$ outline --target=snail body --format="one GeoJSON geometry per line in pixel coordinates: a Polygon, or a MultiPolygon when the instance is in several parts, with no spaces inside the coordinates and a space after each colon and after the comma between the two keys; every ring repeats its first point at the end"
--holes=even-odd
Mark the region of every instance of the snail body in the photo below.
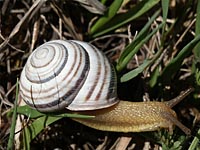
{"type": "Polygon", "coordinates": [[[28,105],[42,112],[53,112],[65,109],[69,110],[73,113],[78,113],[96,116],[94,118],[86,119],[72,119],[93,128],[106,131],[127,132],[132,132],[153,131],[162,128],[168,128],[171,132],[173,125],[177,125],[181,129],[188,135],[191,131],[183,125],[177,120],[175,112],[170,107],[182,99],[190,93],[191,89],[184,92],[183,96],[179,96],[176,101],[177,102],[171,101],[165,103],[161,102],[136,102],[120,101],[117,97],[117,90],[116,85],[117,81],[114,69],[102,52],[92,45],[85,42],[77,41],[73,41],[54,40],[46,43],[37,48],[29,57],[20,77],[20,96],[26,103],[28,105]]]}
{"type": "Polygon", "coordinates": [[[85,125],[89,126],[93,128],[98,129],[105,131],[129,132],[136,132],[153,131],[157,130],[160,128],[168,128],[171,132],[173,128],[173,123],[162,115],[164,112],[172,118],[176,119],[176,115],[174,111],[168,107],[163,103],[157,102],[136,102],[120,101],[118,104],[111,107],[110,110],[107,109],[103,111],[91,112],[84,113],[84,114],[91,115],[91,114],[96,116],[94,118],[86,119],[73,119],[85,125]],[[140,111],[143,110],[145,111],[140,111]],[[116,116],[118,117],[113,117],[116,116]]]}
{"type": "Polygon", "coordinates": [[[176,113],[170,108],[174,106],[190,93],[194,90],[190,88],[181,93],[181,95],[169,101],[163,102],[156,102],[152,101],[144,102],[137,102],[121,101],[117,104],[105,109],[100,109],[98,110],[78,112],[80,114],[90,115],[94,115],[95,117],[94,118],[86,119],[76,119],[78,118],[72,119],[87,126],[100,130],[106,131],[125,132],[136,132],[153,131],[157,130],[161,128],[168,128],[171,134],[173,131],[173,126],[175,125],[179,127],[185,134],[189,135],[192,132],[180,122],[177,119],[176,113]]]}

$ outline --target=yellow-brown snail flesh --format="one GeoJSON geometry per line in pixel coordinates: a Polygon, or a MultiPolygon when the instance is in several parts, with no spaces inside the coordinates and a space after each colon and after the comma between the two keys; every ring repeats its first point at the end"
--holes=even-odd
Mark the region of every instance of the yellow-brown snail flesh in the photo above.
{"type": "Polygon", "coordinates": [[[72,41],[55,40],[46,43],[37,48],[29,57],[20,77],[20,96],[28,105],[42,112],[53,112],[65,109],[69,110],[73,113],[78,113],[90,115],[94,115],[95,117],[91,119],[73,119],[83,124],[93,128],[106,131],[127,132],[133,132],[154,131],[160,128],[168,128],[171,132],[173,125],[177,125],[181,129],[187,134],[190,134],[190,130],[178,121],[176,117],[176,113],[170,108],[175,104],[189,94],[192,90],[192,88],[187,90],[180,96],[174,100],[166,102],[134,102],[122,101],[117,98],[116,87],[116,76],[113,68],[106,57],[95,47],[85,42],[77,41],[72,41]]]}

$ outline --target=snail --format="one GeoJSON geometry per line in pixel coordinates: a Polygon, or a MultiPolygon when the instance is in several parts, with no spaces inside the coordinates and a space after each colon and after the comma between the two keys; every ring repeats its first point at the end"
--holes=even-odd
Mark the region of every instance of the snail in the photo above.
{"type": "Polygon", "coordinates": [[[119,100],[117,96],[117,92],[116,84],[117,82],[115,70],[105,55],[94,46],[86,42],[71,40],[56,40],[45,43],[36,49],[33,52],[29,57],[22,71],[20,78],[20,95],[27,105],[41,112],[54,112],[66,109],[73,113],[77,113],[91,115],[96,117],[87,119],[74,118],[72,119],[85,125],[99,130],[121,132],[135,132],[154,131],[163,128],[167,128],[171,133],[174,125],[178,126],[181,130],[187,134],[190,134],[190,130],[177,120],[176,113],[171,108],[189,94],[192,90],[192,87],[185,91],[178,97],[166,102],[158,102],[154,101],[146,102],[131,102],[119,100]]]}

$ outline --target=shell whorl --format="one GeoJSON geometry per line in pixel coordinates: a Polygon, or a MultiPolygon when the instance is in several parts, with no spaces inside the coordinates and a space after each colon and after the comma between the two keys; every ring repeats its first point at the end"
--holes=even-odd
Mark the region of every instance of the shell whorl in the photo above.
{"type": "Polygon", "coordinates": [[[25,66],[21,74],[20,81],[20,94],[23,100],[29,105],[33,107],[42,112],[51,112],[59,110],[66,108],[70,110],[92,110],[104,108],[109,107],[114,104],[118,102],[116,92],[116,78],[114,68],[110,64],[107,58],[95,47],[85,42],[77,41],[72,40],[72,41],[55,40],[46,43],[37,48],[29,57],[25,66]]]}

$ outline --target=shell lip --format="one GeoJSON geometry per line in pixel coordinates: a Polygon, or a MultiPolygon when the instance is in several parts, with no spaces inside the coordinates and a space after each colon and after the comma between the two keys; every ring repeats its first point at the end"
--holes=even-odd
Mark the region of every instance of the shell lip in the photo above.
{"type": "Polygon", "coordinates": [[[71,111],[87,111],[94,110],[98,110],[110,107],[117,104],[117,102],[118,104],[120,100],[116,98],[114,99],[109,103],[104,104],[100,105],[97,104],[97,105],[92,104],[94,105],[81,105],[83,104],[79,105],[74,105],[70,104],[69,106],[65,107],[67,109],[71,111]]]}

